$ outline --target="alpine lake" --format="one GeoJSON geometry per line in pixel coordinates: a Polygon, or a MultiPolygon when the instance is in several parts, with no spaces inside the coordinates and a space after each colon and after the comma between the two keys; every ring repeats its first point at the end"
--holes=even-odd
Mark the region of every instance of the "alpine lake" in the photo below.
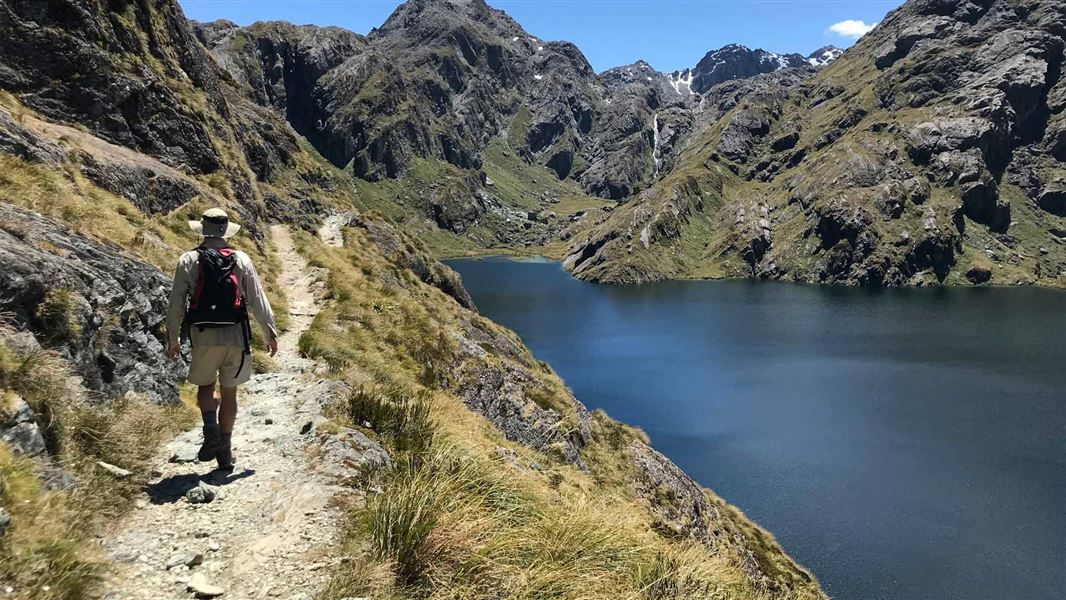
{"type": "Polygon", "coordinates": [[[828,594],[839,600],[1052,600],[1066,595],[1066,309],[1066,292],[1034,288],[963,288],[869,289],[753,281],[676,281],[633,286],[599,285],[574,280],[555,262],[488,258],[451,260],[483,315],[516,331],[539,359],[549,362],[584,404],[644,430],[658,448],[693,476],[773,533],[792,556],[815,573],[828,594]]]}

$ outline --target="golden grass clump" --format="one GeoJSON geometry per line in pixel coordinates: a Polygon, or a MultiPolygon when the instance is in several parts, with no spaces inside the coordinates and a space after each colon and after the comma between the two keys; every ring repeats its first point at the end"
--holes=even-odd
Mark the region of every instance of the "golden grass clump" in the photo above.
{"type": "Polygon", "coordinates": [[[63,287],[57,287],[49,290],[37,307],[35,316],[41,326],[41,330],[46,340],[52,344],[64,344],[75,340],[81,333],[81,327],[78,321],[76,311],[76,295],[74,289],[63,287]]]}
{"type": "Polygon", "coordinates": [[[19,353],[8,342],[10,330],[0,330],[0,395],[4,400],[2,413],[9,411],[20,397],[34,410],[49,456],[39,459],[15,456],[0,444],[0,507],[11,513],[11,527],[0,540],[0,584],[13,587],[15,598],[52,600],[86,598],[101,575],[102,564],[89,543],[95,530],[104,521],[119,517],[148,476],[150,461],[159,444],[190,424],[195,413],[183,406],[157,406],[138,394],[90,405],[88,395],[63,359],[53,352],[41,349],[19,353]],[[48,489],[41,478],[56,467],[73,476],[76,485],[71,489],[48,489]],[[121,481],[97,468],[98,460],[132,471],[133,477],[121,481]]]}

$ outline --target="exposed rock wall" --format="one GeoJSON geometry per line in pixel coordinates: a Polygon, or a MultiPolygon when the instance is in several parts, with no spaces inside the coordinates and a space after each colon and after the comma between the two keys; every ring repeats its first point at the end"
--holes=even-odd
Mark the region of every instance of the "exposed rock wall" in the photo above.
{"type": "Polygon", "coordinates": [[[180,373],[165,355],[163,328],[171,281],[165,274],[131,256],[120,248],[102,245],[70,232],[60,225],[31,212],[0,202],[0,262],[5,266],[0,272],[0,311],[11,313],[17,324],[30,327],[53,348],[65,356],[84,379],[86,387],[108,399],[133,391],[143,393],[156,402],[176,403],[178,398],[176,386],[180,373]]]}

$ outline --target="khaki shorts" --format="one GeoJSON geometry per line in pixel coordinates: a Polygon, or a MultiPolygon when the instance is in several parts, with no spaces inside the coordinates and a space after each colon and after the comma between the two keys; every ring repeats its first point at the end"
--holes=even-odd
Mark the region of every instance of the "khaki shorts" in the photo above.
{"type": "Polygon", "coordinates": [[[248,381],[252,373],[252,358],[250,353],[245,354],[242,347],[232,346],[214,346],[198,345],[192,347],[190,367],[187,381],[199,386],[212,385],[217,381],[224,387],[235,387],[248,381]],[[244,359],[242,364],[242,353],[244,359]]]}

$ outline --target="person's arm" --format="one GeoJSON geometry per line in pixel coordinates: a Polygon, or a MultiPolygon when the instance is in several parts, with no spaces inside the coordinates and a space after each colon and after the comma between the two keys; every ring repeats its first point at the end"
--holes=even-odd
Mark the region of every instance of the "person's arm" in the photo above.
{"type": "Polygon", "coordinates": [[[182,324],[186,315],[187,301],[192,284],[192,273],[190,269],[190,263],[183,254],[176,267],[172,289],[170,294],[166,320],[168,340],[168,353],[173,360],[177,360],[180,349],[180,340],[182,324]]]}
{"type": "Polygon", "coordinates": [[[273,312],[264,290],[260,279],[254,265],[245,254],[244,258],[244,275],[242,284],[246,302],[249,310],[261,327],[271,355],[276,354],[278,333],[273,312]]]}

